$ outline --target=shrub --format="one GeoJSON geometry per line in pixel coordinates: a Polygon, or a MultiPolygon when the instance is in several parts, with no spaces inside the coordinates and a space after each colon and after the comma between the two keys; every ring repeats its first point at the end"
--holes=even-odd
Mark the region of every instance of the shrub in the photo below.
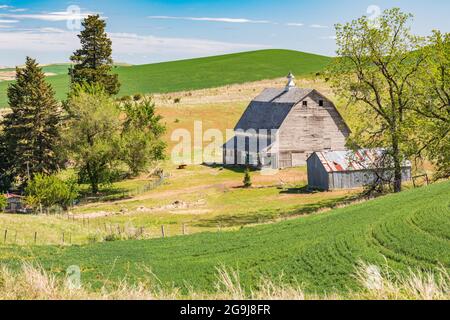
{"type": "Polygon", "coordinates": [[[0,194],[0,212],[1,212],[6,208],[7,204],[7,200],[5,196],[0,194]]]}
{"type": "Polygon", "coordinates": [[[54,175],[49,176],[41,174],[37,174],[32,180],[26,188],[27,199],[27,203],[36,208],[36,207],[41,205],[47,208],[55,206],[60,206],[66,210],[78,196],[78,186],[75,180],[71,180],[63,181],[63,180],[54,175]]]}
{"type": "Polygon", "coordinates": [[[251,177],[250,175],[250,171],[248,167],[247,167],[244,174],[244,178],[243,183],[245,188],[250,188],[252,185],[251,177]]]}
{"type": "Polygon", "coordinates": [[[134,101],[139,101],[143,99],[143,95],[139,93],[138,93],[134,95],[133,98],[134,101]]]}
{"type": "Polygon", "coordinates": [[[181,98],[175,98],[174,101],[175,104],[177,104],[181,102],[181,98]]]}

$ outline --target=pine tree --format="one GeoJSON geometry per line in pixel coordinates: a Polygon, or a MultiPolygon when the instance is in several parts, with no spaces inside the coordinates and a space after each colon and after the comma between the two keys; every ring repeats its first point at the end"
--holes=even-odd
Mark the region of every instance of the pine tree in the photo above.
{"type": "Polygon", "coordinates": [[[38,173],[50,174],[58,169],[58,147],[60,143],[59,128],[61,120],[59,106],[54,96],[54,92],[51,86],[45,82],[45,75],[34,59],[27,58],[24,69],[16,68],[16,81],[8,87],[8,93],[9,105],[12,112],[6,115],[2,122],[3,132],[1,138],[1,143],[5,158],[5,170],[10,178],[15,179],[23,183],[38,173]]]}
{"type": "Polygon", "coordinates": [[[81,44],[81,49],[76,50],[70,60],[76,65],[70,71],[70,75],[72,79],[72,84],[81,84],[85,83],[92,84],[101,84],[109,94],[113,95],[118,93],[120,89],[120,85],[117,74],[110,74],[113,67],[112,52],[112,43],[105,31],[106,24],[105,21],[100,19],[99,15],[94,15],[86,18],[82,24],[84,29],[79,36],[81,44]]]}

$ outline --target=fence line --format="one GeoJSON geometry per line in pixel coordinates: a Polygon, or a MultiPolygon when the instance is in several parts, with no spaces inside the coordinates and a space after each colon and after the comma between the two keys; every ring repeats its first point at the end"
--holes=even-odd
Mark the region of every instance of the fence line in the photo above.
{"type": "MultiPolygon", "coordinates": [[[[83,224],[82,220],[74,220],[78,224],[87,232],[83,233],[82,229],[76,232],[66,230],[62,230],[55,232],[48,233],[31,229],[29,232],[22,232],[6,227],[2,230],[3,239],[0,240],[0,245],[77,245],[100,242],[104,242],[122,240],[147,240],[161,238],[167,238],[173,236],[185,236],[189,234],[189,225],[186,223],[179,224],[177,230],[173,228],[169,228],[165,225],[150,227],[146,227],[142,226],[136,227],[125,224],[103,223],[88,227],[87,221],[83,224]],[[71,241],[76,238],[80,241],[71,241]]],[[[90,219],[86,219],[88,222],[90,219]]]]}
{"type": "Polygon", "coordinates": [[[88,197],[82,198],[78,200],[78,204],[94,203],[101,202],[116,200],[124,199],[139,195],[155,189],[162,185],[165,181],[168,176],[162,170],[156,174],[159,176],[158,180],[151,181],[151,182],[143,186],[138,187],[131,190],[120,193],[120,196],[116,195],[110,195],[95,197],[88,197]]]}

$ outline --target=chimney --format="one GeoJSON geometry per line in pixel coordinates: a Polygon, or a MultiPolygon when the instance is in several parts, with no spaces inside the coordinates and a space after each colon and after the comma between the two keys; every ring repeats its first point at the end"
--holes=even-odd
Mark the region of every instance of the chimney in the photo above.
{"type": "Polygon", "coordinates": [[[295,76],[290,72],[287,77],[288,81],[288,82],[286,86],[285,91],[289,91],[292,88],[296,87],[295,81],[294,83],[295,76]]]}

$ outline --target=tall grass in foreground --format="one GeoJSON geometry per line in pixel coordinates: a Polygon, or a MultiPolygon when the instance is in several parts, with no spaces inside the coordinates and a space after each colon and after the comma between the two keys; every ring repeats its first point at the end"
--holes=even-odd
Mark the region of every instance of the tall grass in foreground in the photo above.
{"type": "Polygon", "coordinates": [[[256,289],[247,292],[241,285],[239,274],[235,271],[223,267],[217,269],[217,283],[213,293],[196,292],[192,289],[183,294],[181,289],[177,288],[165,289],[154,279],[150,279],[146,282],[133,285],[123,282],[112,288],[105,286],[100,290],[93,291],[86,287],[75,288],[69,283],[69,279],[61,279],[46,271],[41,267],[24,263],[19,271],[15,272],[5,266],[0,267],[0,300],[83,300],[87,299],[104,300],[165,300],[188,299],[203,300],[207,299],[220,300],[342,300],[346,299],[363,300],[369,299],[382,300],[450,300],[450,277],[447,270],[442,268],[436,273],[416,271],[411,271],[406,275],[402,275],[387,268],[381,270],[375,266],[360,263],[356,269],[355,276],[363,289],[359,292],[351,292],[344,295],[335,294],[331,295],[318,295],[305,293],[300,286],[287,285],[263,277],[256,289]]]}

